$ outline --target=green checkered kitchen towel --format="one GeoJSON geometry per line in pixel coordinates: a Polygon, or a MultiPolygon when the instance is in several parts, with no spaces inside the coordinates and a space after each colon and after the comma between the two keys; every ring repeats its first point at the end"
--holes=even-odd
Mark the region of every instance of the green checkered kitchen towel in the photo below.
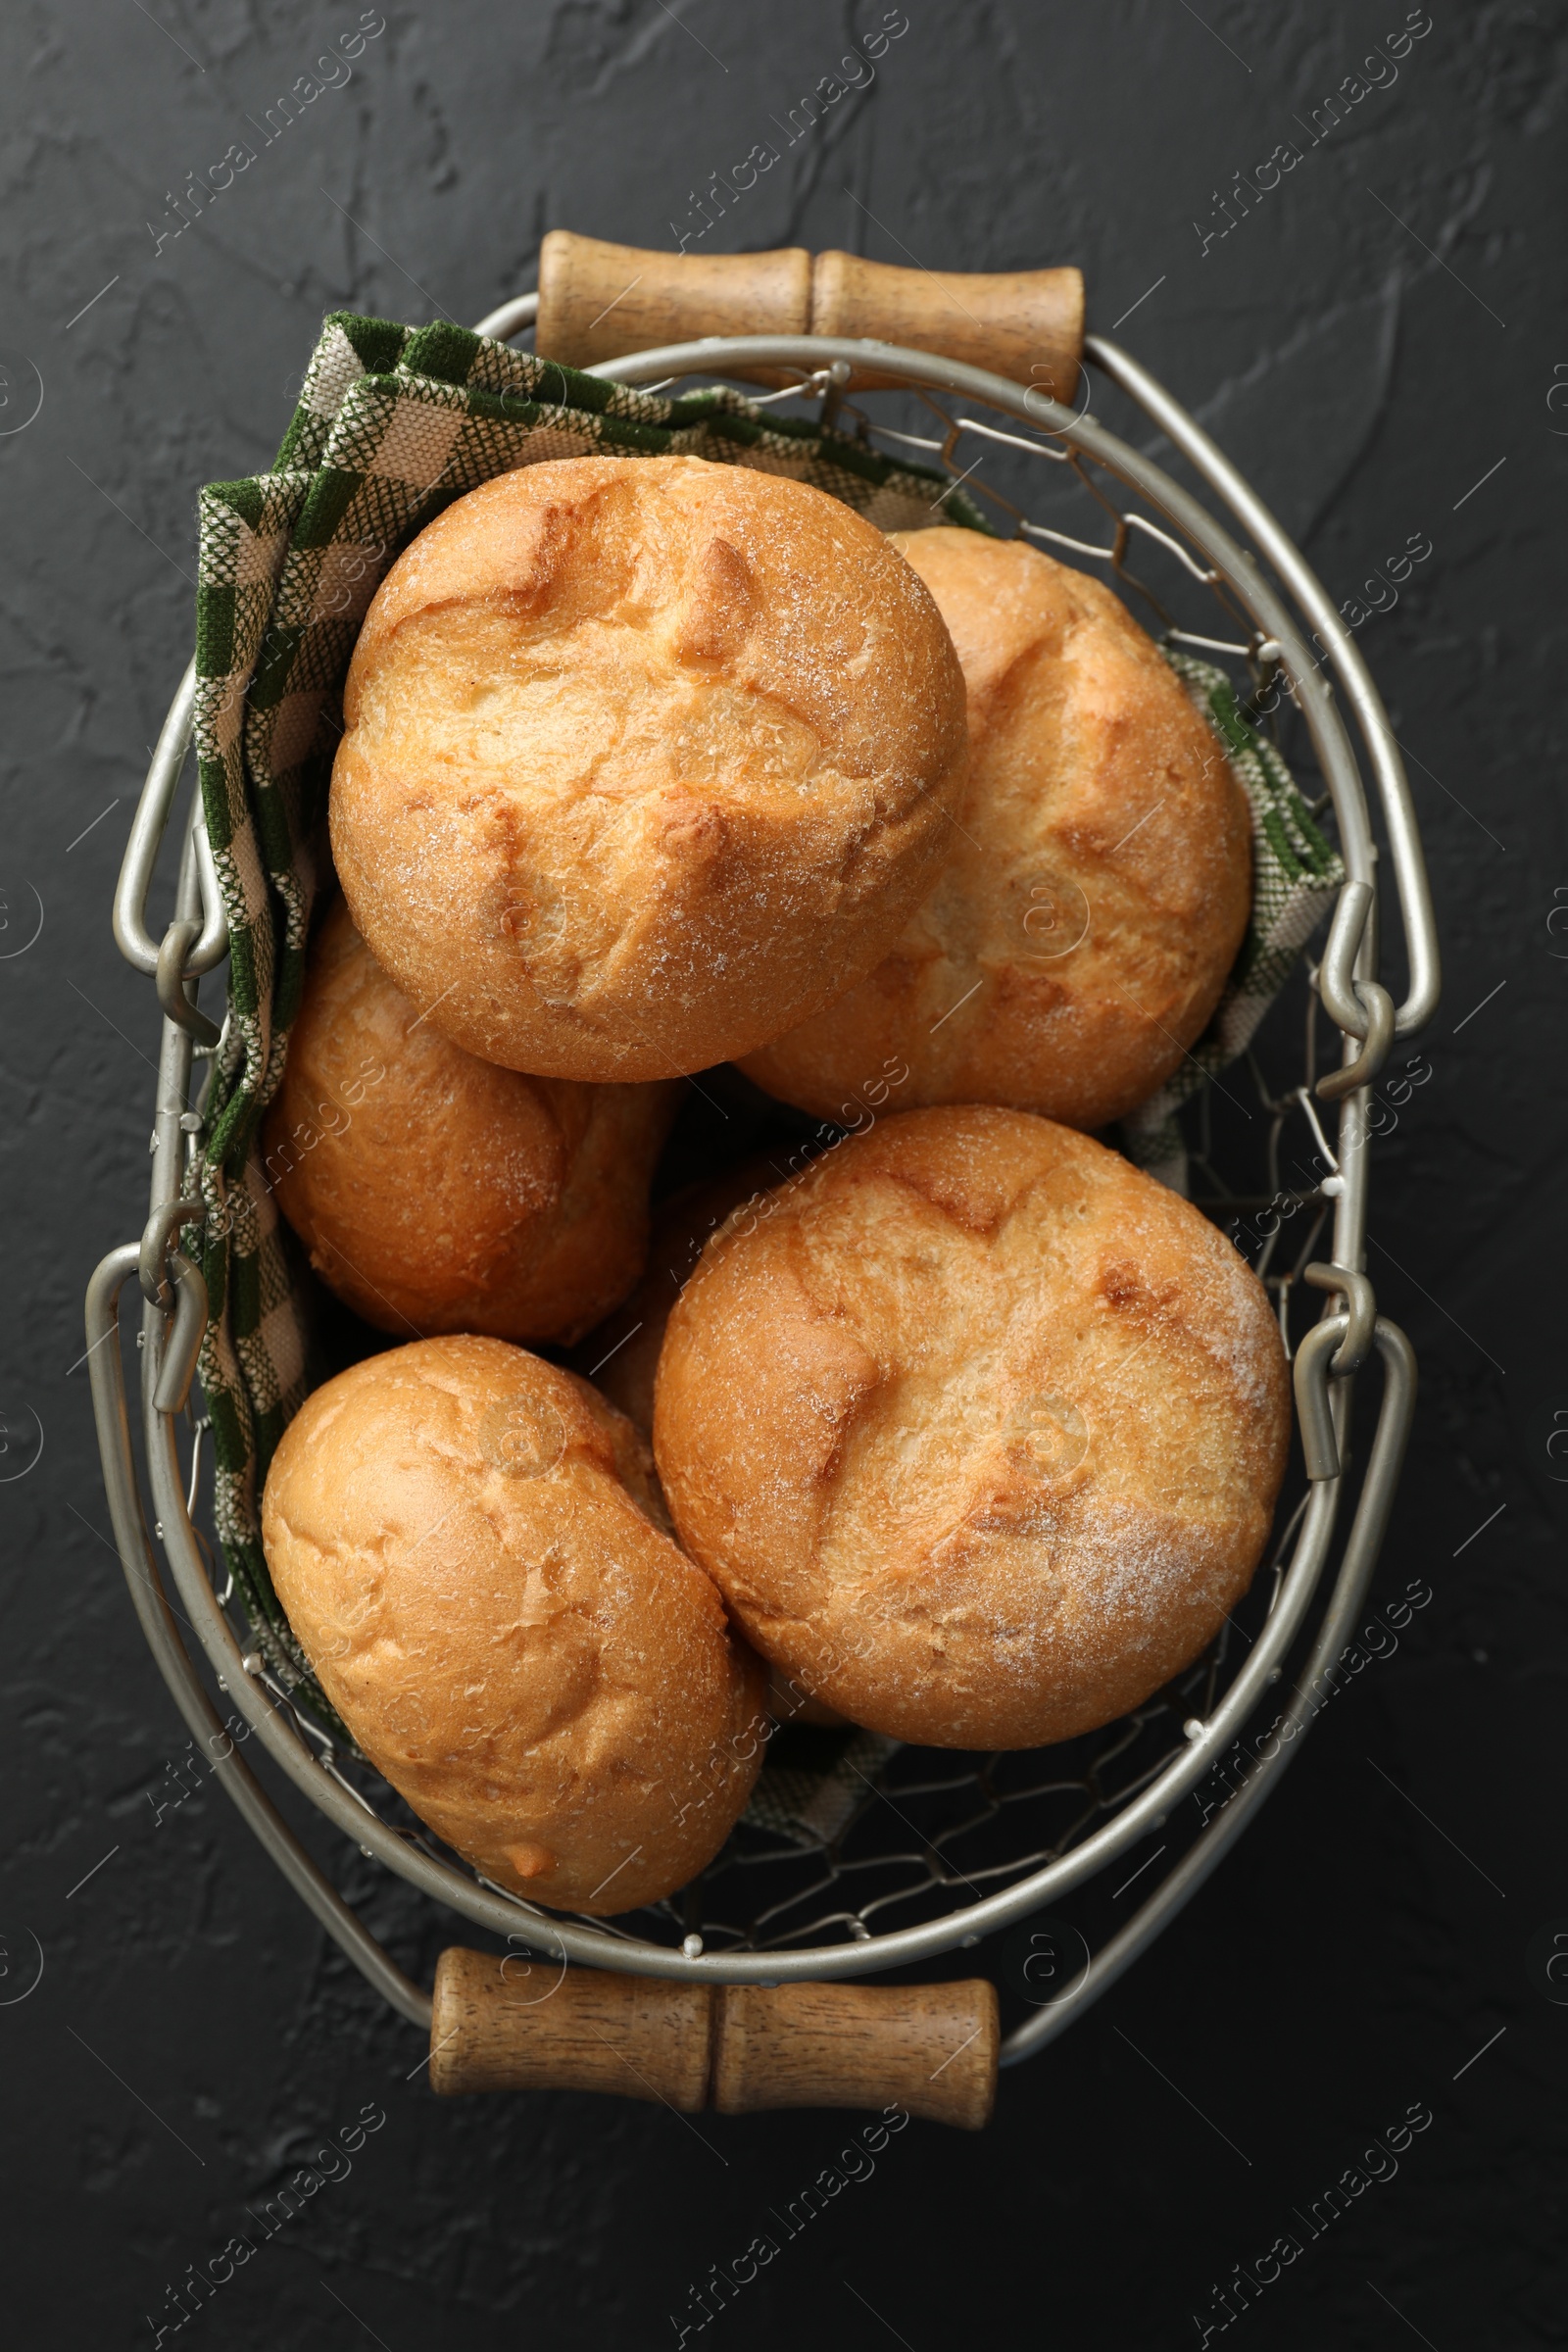
{"type": "Polygon", "coordinates": [[[1176,1114],[1182,1103],[1244,1053],[1309,937],[1332,906],[1346,878],[1342,859],[1320,831],[1274,745],[1244,717],[1227,675],[1167,644],[1160,651],[1220,741],[1250,807],[1252,832],[1252,898],[1249,924],[1223,994],[1206,1028],[1165,1086],[1120,1124],[1128,1158],[1177,1191],[1187,1191],[1187,1152],[1176,1114]]]}
{"type": "MultiPolygon", "coordinates": [[[[979,508],[946,476],[891,461],[846,436],[766,415],[735,390],[714,387],[677,400],[618,387],[446,324],[419,329],[340,313],[326,319],[273,471],[201,494],[194,731],[204,810],[230,933],[228,1010],[205,1103],[200,1180],[207,1212],[201,1248],[212,1311],[200,1367],[213,1432],[217,1532],[263,1658],[278,1680],[351,1746],[308,1668],[270,1585],[260,1541],[260,1497],[281,1431],[312,1386],[303,1258],[280,1220],[257,1150],[261,1120],[280,1082],[289,1030],[298,1008],[343,680],[365,612],[389,564],[439,511],[478,483],[522,465],[567,456],[690,454],[790,475],[843,499],[885,531],[941,521],[986,530],[979,508]]],[[[1241,1050],[1340,882],[1340,869],[1270,747],[1244,723],[1221,672],[1167,654],[1223,740],[1254,808],[1254,918],[1214,1025],[1128,1144],[1137,1157],[1158,1156],[1181,1097],[1241,1050]]]]}
{"type": "Polygon", "coordinates": [[[309,1672],[270,1582],[260,1541],[260,1496],[283,1428],[312,1386],[302,1258],[282,1225],[258,1156],[259,1124],[281,1080],[289,1030],[298,1009],[342,685],[366,608],[393,558],[449,503],[485,480],[525,464],[572,456],[690,454],[798,478],[843,500],[886,531],[940,521],[986,529],[976,505],[945,475],[892,461],[846,436],[765,414],[735,390],[714,387],[675,400],[611,384],[447,324],[418,329],[341,313],[326,319],[273,471],[201,493],[194,732],[205,816],[230,933],[228,1010],[207,1097],[200,1179],[207,1211],[201,1250],[212,1311],[200,1367],[213,1431],[216,1528],[269,1669],[346,1740],[309,1672]]]}

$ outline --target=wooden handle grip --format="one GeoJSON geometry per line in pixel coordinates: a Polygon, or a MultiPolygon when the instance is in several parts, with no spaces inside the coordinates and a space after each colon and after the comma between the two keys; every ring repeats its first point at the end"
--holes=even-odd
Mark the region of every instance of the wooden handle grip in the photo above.
{"type": "Polygon", "coordinates": [[[909,1987],[795,1983],[774,1987],[687,1985],[452,1948],[439,1961],[434,1993],[430,2068],[432,2086],[440,2094],[517,2088],[578,2088],[657,2100],[689,2114],[709,2105],[729,2115],[780,2107],[902,2108],[910,2114],[971,2130],[987,2123],[994,2105],[1000,2035],[996,1990],[987,1980],[909,1987]]]}
{"type": "Polygon", "coordinates": [[[551,1962],[449,1947],[439,1958],[434,1987],[430,2068],[432,2087],[441,2094],[502,2089],[574,2088],[662,2101],[684,2113],[706,2105],[710,2069],[710,1987],[560,1966],[551,1962]]]}
{"type": "MultiPolygon", "coordinates": [[[[556,229],[542,241],[536,347],[540,354],[583,368],[622,353],[711,335],[811,334],[876,339],[922,350],[1003,374],[1070,404],[1076,388],[1085,329],[1082,272],[1070,268],[987,274],[942,273],[870,262],[841,251],[812,256],[799,248],[734,255],[672,254],[605,243],[556,229]]],[[[853,388],[871,388],[898,380],[869,369],[855,373],[853,388]]]]}
{"type": "MultiPolygon", "coordinates": [[[[1082,356],[1085,295],[1081,271],[1072,268],[1000,273],[941,273],[870,262],[841,251],[816,256],[812,285],[811,333],[835,336],[868,337],[940,355],[1036,388],[1068,406],[1074,398],[1082,356]]],[[[855,386],[871,389],[898,378],[858,370],[855,386]]]]}
{"type": "Polygon", "coordinates": [[[701,256],[642,250],[556,230],[545,235],[540,251],[536,350],[542,356],[583,368],[624,353],[704,336],[809,332],[812,262],[804,248],[747,254],[701,256]]]}
{"type": "Polygon", "coordinates": [[[979,2130],[989,2119],[994,2105],[1001,2035],[996,1986],[983,1979],[907,1987],[812,1983],[716,1987],[711,2105],[723,2114],[799,2106],[900,2107],[929,2120],[979,2130]]]}

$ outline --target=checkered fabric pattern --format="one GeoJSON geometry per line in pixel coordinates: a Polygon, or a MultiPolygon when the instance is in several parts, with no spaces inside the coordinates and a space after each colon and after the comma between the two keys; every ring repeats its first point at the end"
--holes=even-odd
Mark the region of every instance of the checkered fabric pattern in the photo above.
{"type": "Polygon", "coordinates": [[[1222,671],[1167,645],[1163,655],[1220,742],[1249,800],[1252,825],[1252,902],[1249,925],[1223,995],[1206,1029],[1164,1087],[1122,1123],[1123,1145],[1130,1159],[1181,1193],[1187,1190],[1187,1152],[1176,1114],[1182,1103],[1244,1053],[1309,937],[1333,904],[1346,879],[1343,862],[1316,825],[1276,748],[1242,716],[1231,682],[1222,671]]]}

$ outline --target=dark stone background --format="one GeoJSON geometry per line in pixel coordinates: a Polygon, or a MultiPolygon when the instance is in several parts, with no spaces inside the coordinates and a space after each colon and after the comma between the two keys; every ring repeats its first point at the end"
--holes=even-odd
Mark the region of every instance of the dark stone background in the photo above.
{"type": "MultiPolygon", "coordinates": [[[[1562,1824],[1563,1494],[1546,1473],[1551,1411],[1567,1403],[1554,1236],[1565,1126],[1559,1017],[1568,942],[1547,927],[1568,887],[1560,800],[1561,492],[1568,475],[1562,148],[1568,20],[1562,8],[1433,0],[1434,29],[1249,220],[1201,252],[1219,184],[1265,158],[1404,16],[1400,5],[916,0],[876,76],[713,231],[712,245],[830,244],[953,269],[1081,262],[1102,331],[1159,278],[1124,338],[1211,426],[1294,527],[1337,597],[1419,530],[1435,556],[1361,639],[1409,750],[1445,939],[1447,990],[1424,1046],[1434,1072],[1376,1159],[1372,1273],[1421,1352],[1424,1405],[1379,1590],[1426,1577],[1435,1593],[1399,1648],[1338,1700],[1260,1823],[1154,1953],[1049,2054],[1004,2079],[998,2120],[980,2140],[916,2124],[714,2326],[762,2346],[1010,2341],[1158,2348],[1196,2342],[1210,2284],[1255,2255],[1411,2101],[1431,2104],[1433,2128],[1237,2325],[1259,2347],[1532,2347],[1568,2342],[1563,2180],[1568,2016],[1530,1982],[1526,1942],[1568,1909],[1562,1824]]],[[[151,2345],[166,2287],[368,2100],[389,2119],[337,2182],[190,2324],[209,2344],[478,2352],[549,2340],[629,2348],[674,2341],[668,2314],[846,2144],[854,2120],[810,2113],[724,2122],[567,2095],[440,2105],[414,2070],[420,2046],[327,1946],[215,1791],[148,1826],[184,1736],[133,1625],[107,1531],[79,1353],[86,1272],[141,1224],[157,1022],[151,988],[116,958],[109,901],[144,760],[189,644],[196,486],[265,465],[325,309],[472,319],[531,276],[547,226],[667,245],[695,182],[743,156],[881,11],[596,0],[515,8],[388,5],[389,27],[192,229],[155,256],[149,222],[357,18],[356,8],[223,0],[14,0],[4,19],[4,595],[3,1078],[9,1220],[3,1675],[9,1858],[2,1911],[6,2338],[66,2348],[151,2345]]],[[[316,1847],[411,1968],[451,1932],[322,1835],[316,1847]]]]}

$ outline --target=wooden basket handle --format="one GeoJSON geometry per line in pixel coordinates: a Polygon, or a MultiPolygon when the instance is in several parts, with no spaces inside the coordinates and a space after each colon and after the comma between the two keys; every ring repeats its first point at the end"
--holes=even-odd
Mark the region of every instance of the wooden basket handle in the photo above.
{"type": "MultiPolygon", "coordinates": [[[[870,262],[841,251],[811,256],[803,248],[712,256],[648,251],[555,230],[541,244],[536,347],[540,355],[584,368],[623,353],[710,336],[771,333],[865,337],[935,353],[1032,385],[1066,405],[1074,400],[1084,338],[1084,289],[1081,271],[1072,268],[985,274],[942,273],[870,262]]],[[[873,371],[856,371],[851,389],[872,388],[899,380],[873,371]]]]}
{"type": "Polygon", "coordinates": [[[440,1956],[434,1990],[430,2068],[432,2086],[441,2095],[507,2089],[577,2088],[658,2100],[688,2114],[710,2107],[730,2115],[776,2107],[898,2107],[912,2115],[975,2131],[987,2123],[995,2100],[1000,2020],[995,1987],[986,1979],[909,1987],[805,1983],[766,1987],[696,1984],[579,1969],[452,1947],[440,1956]]]}

